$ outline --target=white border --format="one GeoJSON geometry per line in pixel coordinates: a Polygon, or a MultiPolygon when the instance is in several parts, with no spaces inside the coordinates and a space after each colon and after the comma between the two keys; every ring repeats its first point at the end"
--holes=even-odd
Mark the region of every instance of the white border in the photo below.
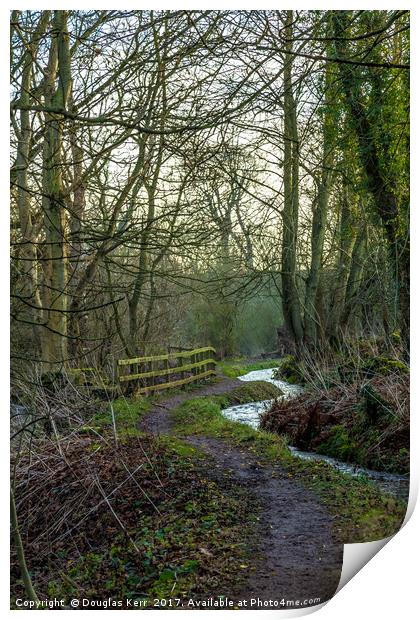
{"type": "MultiPolygon", "coordinates": [[[[420,595],[418,584],[418,562],[417,557],[420,539],[420,513],[417,509],[401,531],[394,537],[376,557],[324,606],[308,609],[305,613],[293,611],[251,611],[246,614],[248,618],[264,615],[289,617],[317,612],[319,618],[325,620],[354,620],[355,614],[364,618],[372,617],[397,617],[405,619],[417,618],[420,595]]],[[[9,86],[8,64],[9,52],[9,10],[14,9],[82,8],[81,3],[37,2],[27,1],[13,3],[0,9],[0,41],[1,75],[4,93],[0,100],[0,108],[2,112],[1,185],[0,196],[4,198],[0,211],[1,286],[4,292],[1,306],[2,348],[0,375],[1,381],[1,412],[3,423],[7,425],[9,404],[8,373],[9,363],[8,334],[9,314],[5,301],[8,288],[8,271],[9,221],[8,206],[9,184],[8,180],[9,110],[8,94],[9,86]]],[[[412,206],[411,227],[414,239],[412,246],[412,371],[412,462],[411,471],[413,490],[418,488],[420,451],[419,422],[419,345],[420,341],[419,328],[415,322],[419,296],[419,280],[416,276],[419,265],[419,250],[420,208],[417,203],[419,198],[419,172],[412,174],[412,206]]],[[[275,2],[265,2],[259,7],[250,2],[208,2],[204,5],[192,2],[174,2],[162,1],[156,7],[151,3],[142,4],[127,1],[122,6],[127,9],[143,8],[176,9],[188,9],[261,10],[274,8],[323,9],[335,10],[342,8],[335,2],[301,2],[292,8],[288,2],[284,7],[275,2]]],[[[4,505],[1,532],[4,538],[0,578],[1,590],[0,606],[9,615],[9,593],[8,534],[9,526],[8,503],[8,432],[2,432],[0,440],[3,444],[0,450],[4,505]]],[[[400,8],[411,9],[412,72],[412,128],[412,171],[420,171],[418,152],[419,118],[418,60],[420,31],[418,10],[406,5],[400,8]]],[[[345,8],[358,9],[397,9],[396,3],[383,0],[375,3],[366,1],[353,3],[345,8]]],[[[85,5],[84,9],[115,9],[115,3],[93,0],[85,5]]],[[[234,612],[209,611],[206,618],[215,614],[218,619],[234,612]]],[[[360,558],[360,549],[347,549],[358,545],[346,545],[346,552],[355,553],[360,558]]],[[[414,499],[410,499],[410,513],[414,507],[414,499]]],[[[153,610],[154,616],[160,616],[163,612],[153,610]]],[[[199,612],[189,611],[188,616],[199,612]]],[[[100,612],[93,611],[86,613],[95,614],[100,612]]],[[[123,612],[115,611],[110,613],[118,614],[123,612]]]]}

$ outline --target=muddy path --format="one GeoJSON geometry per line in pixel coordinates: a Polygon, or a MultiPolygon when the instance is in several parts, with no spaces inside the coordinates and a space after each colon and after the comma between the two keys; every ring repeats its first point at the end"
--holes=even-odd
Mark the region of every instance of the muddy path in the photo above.
{"type": "MultiPolygon", "coordinates": [[[[337,587],[341,575],[343,545],[333,542],[332,519],[325,508],[319,503],[314,495],[288,476],[282,468],[261,463],[255,455],[249,451],[230,444],[224,440],[202,436],[190,436],[182,438],[208,455],[209,462],[208,475],[222,486],[227,477],[231,483],[238,485],[255,497],[255,502],[259,509],[259,521],[249,545],[250,569],[247,578],[231,596],[233,600],[247,599],[249,608],[272,609],[268,601],[293,601],[295,607],[309,606],[323,602],[332,597],[337,587]],[[259,599],[260,603],[251,604],[251,599],[259,599]]],[[[227,379],[188,394],[177,395],[164,401],[148,412],[141,424],[142,429],[153,434],[164,434],[171,433],[170,411],[192,397],[226,393],[241,383],[235,379],[227,379]]],[[[277,609],[287,608],[278,605],[277,609]]]]}

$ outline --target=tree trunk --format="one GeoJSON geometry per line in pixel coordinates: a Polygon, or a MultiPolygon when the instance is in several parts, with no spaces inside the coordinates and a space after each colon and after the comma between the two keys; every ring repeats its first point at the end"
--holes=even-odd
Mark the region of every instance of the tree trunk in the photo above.
{"type": "Polygon", "coordinates": [[[341,340],[342,331],[343,325],[342,321],[345,305],[347,288],[351,264],[351,259],[356,238],[353,221],[353,217],[351,205],[352,196],[348,187],[344,184],[343,192],[340,227],[338,259],[334,279],[336,284],[333,293],[330,309],[328,325],[328,336],[333,343],[341,340]]]}
{"type": "Polygon", "coordinates": [[[299,149],[295,100],[292,91],[292,67],[293,11],[287,11],[287,19],[285,29],[286,45],[286,53],[284,59],[284,203],[283,213],[282,274],[282,297],[283,313],[286,325],[293,336],[298,349],[302,343],[303,331],[299,296],[296,277],[296,263],[299,198],[299,149]]]}
{"type": "MultiPolygon", "coordinates": [[[[67,259],[65,201],[62,177],[62,143],[64,127],[63,118],[47,112],[45,118],[46,125],[43,164],[43,207],[46,236],[45,243],[45,259],[47,267],[44,276],[45,298],[47,302],[45,327],[42,340],[42,357],[46,371],[59,370],[67,357],[67,259]]],[[[46,86],[46,104],[59,109],[66,109],[71,87],[71,78],[69,40],[67,29],[67,11],[55,11],[53,25],[53,36],[51,42],[50,60],[48,69],[49,73],[46,86]],[[58,83],[55,88],[55,81],[58,76],[58,83]]]]}
{"type": "Polygon", "coordinates": [[[324,329],[320,322],[320,317],[316,311],[316,302],[322,267],[322,261],[328,212],[328,207],[332,177],[332,168],[334,160],[334,121],[331,97],[331,65],[327,62],[325,70],[325,110],[323,118],[323,156],[321,177],[317,185],[317,199],[313,211],[311,238],[311,260],[309,273],[306,284],[304,322],[305,342],[308,346],[313,347],[317,344],[318,333],[324,329]]]}
{"type": "MultiPolygon", "coordinates": [[[[34,335],[39,338],[39,330],[35,328],[35,324],[42,321],[41,299],[40,295],[36,243],[37,234],[33,224],[28,183],[28,169],[30,158],[30,147],[32,132],[29,110],[20,109],[20,133],[18,137],[16,163],[15,169],[16,173],[17,200],[21,238],[20,260],[22,265],[21,287],[20,292],[24,301],[29,304],[29,319],[34,325],[34,335]]],[[[32,39],[25,52],[22,72],[20,98],[21,106],[29,106],[31,99],[31,94],[34,59],[37,53],[39,43],[46,30],[50,17],[50,11],[45,11],[41,15],[38,25],[32,39]]],[[[19,14],[15,10],[12,21],[16,22],[19,14]]]]}
{"type": "Polygon", "coordinates": [[[351,265],[346,289],[345,300],[345,305],[341,320],[344,330],[348,327],[351,322],[351,315],[353,310],[358,306],[357,301],[358,293],[363,275],[366,248],[367,234],[366,226],[362,226],[359,230],[356,237],[351,258],[351,265]]]}
{"type": "MultiPolygon", "coordinates": [[[[70,130],[70,140],[73,165],[73,170],[72,191],[73,197],[69,210],[70,215],[69,220],[69,269],[71,282],[77,282],[81,264],[82,264],[82,245],[81,234],[85,205],[85,182],[83,176],[83,151],[78,142],[78,138],[74,123],[70,130]]],[[[68,348],[70,357],[75,358],[82,356],[82,343],[80,336],[82,329],[80,325],[81,317],[80,313],[76,312],[71,312],[69,316],[69,321],[68,330],[70,338],[68,348]]]]}

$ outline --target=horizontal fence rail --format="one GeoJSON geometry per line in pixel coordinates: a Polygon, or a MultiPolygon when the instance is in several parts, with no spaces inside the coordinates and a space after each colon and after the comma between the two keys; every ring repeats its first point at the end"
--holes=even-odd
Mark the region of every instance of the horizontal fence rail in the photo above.
{"type": "Polygon", "coordinates": [[[214,358],[215,349],[211,347],[205,347],[197,349],[181,351],[167,354],[118,360],[118,379],[120,383],[124,383],[136,381],[139,385],[138,392],[143,393],[177,387],[203,379],[215,374],[216,362],[214,358]]]}

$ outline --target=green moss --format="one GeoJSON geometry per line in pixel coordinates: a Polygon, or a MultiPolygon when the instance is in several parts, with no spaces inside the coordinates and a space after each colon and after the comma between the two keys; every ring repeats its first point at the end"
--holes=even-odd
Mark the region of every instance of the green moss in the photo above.
{"type": "Polygon", "coordinates": [[[293,384],[305,384],[304,368],[302,363],[297,360],[295,356],[289,355],[282,359],[279,364],[278,369],[275,371],[274,376],[279,379],[287,382],[293,384]]]}
{"type": "Polygon", "coordinates": [[[350,437],[346,428],[340,424],[331,429],[331,434],[326,441],[317,446],[316,451],[318,453],[328,455],[339,459],[345,461],[360,462],[360,451],[356,442],[350,437]]]}
{"type": "Polygon", "coordinates": [[[353,357],[346,357],[341,364],[336,367],[341,381],[346,384],[350,384],[361,379],[369,379],[376,376],[387,376],[395,374],[404,375],[409,375],[409,367],[401,360],[382,356],[364,357],[357,356],[353,357]]]}
{"type": "Polygon", "coordinates": [[[376,374],[383,375],[389,375],[394,373],[409,374],[409,367],[402,361],[397,359],[380,356],[376,356],[365,361],[361,368],[364,373],[372,376],[376,374]]]}
{"type": "Polygon", "coordinates": [[[390,338],[391,342],[396,346],[397,346],[401,345],[402,341],[401,331],[400,330],[396,330],[391,334],[390,338]]]}

